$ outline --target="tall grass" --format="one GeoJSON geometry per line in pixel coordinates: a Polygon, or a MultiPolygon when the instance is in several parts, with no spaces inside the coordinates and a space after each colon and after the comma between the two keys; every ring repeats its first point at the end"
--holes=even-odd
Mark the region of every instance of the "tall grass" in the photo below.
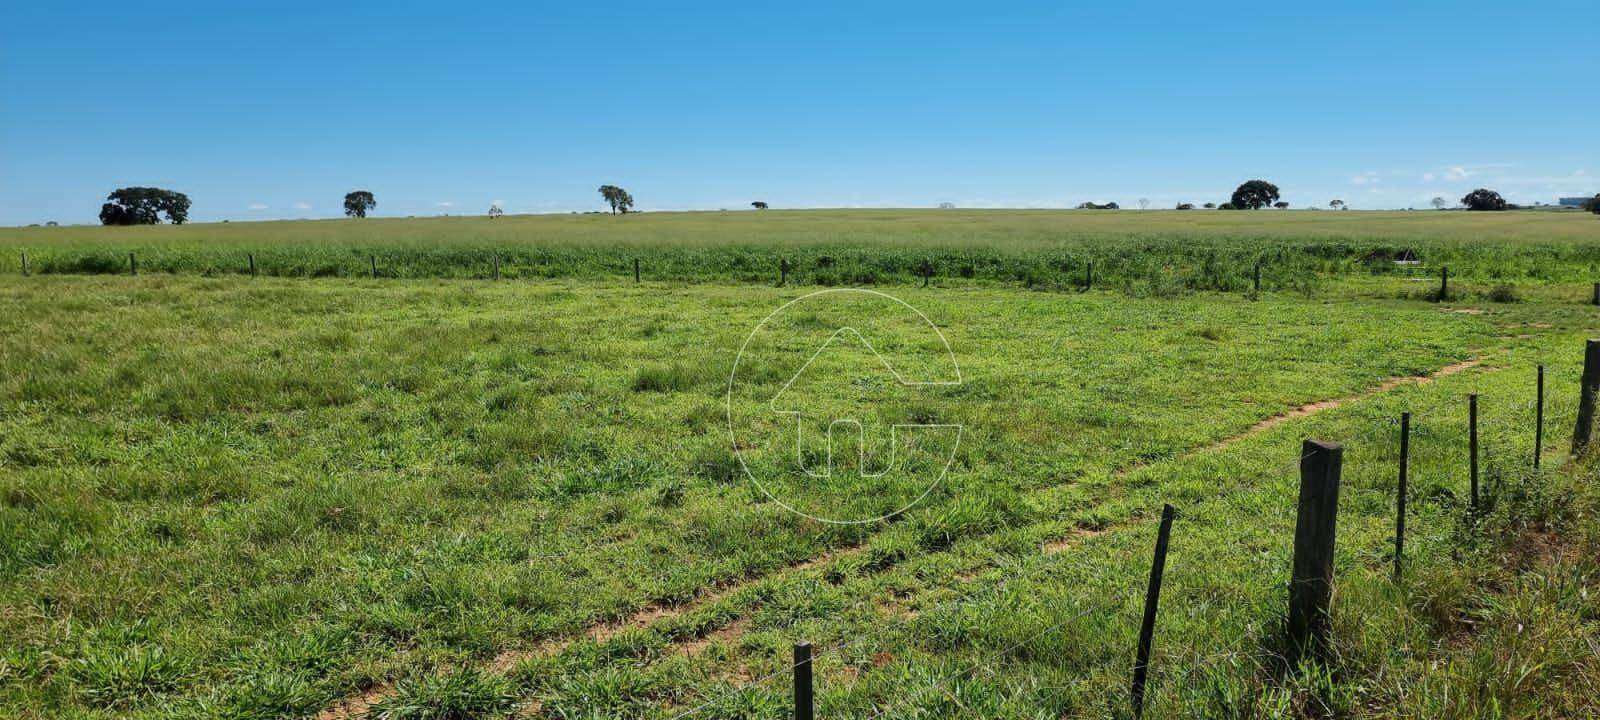
{"type": "Polygon", "coordinates": [[[1600,275],[1600,223],[1582,213],[1298,212],[1152,212],[853,210],[550,216],[299,221],[118,228],[82,227],[0,229],[0,272],[17,272],[24,251],[35,273],[127,273],[129,252],[136,252],[142,272],[217,275],[246,273],[253,253],[259,274],[292,277],[362,277],[370,275],[374,258],[381,278],[487,278],[498,256],[505,277],[627,277],[638,258],[644,278],[692,282],[776,282],[780,260],[789,263],[791,282],[825,286],[917,282],[928,265],[940,282],[987,282],[1049,287],[1074,287],[1092,262],[1097,281],[1138,294],[1161,294],[1169,289],[1236,290],[1249,286],[1258,261],[1269,287],[1287,287],[1316,275],[1410,275],[1448,266],[1456,277],[1495,281],[1578,282],[1600,275]],[[1423,262],[1421,267],[1393,262],[1409,251],[1423,262]]]}

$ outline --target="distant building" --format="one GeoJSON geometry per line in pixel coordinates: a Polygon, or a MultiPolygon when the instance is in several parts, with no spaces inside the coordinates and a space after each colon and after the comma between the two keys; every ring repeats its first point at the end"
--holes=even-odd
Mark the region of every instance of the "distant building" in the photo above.
{"type": "Polygon", "coordinates": [[[1584,197],[1567,197],[1559,198],[1558,205],[1566,207],[1582,207],[1595,196],[1591,196],[1584,197]]]}

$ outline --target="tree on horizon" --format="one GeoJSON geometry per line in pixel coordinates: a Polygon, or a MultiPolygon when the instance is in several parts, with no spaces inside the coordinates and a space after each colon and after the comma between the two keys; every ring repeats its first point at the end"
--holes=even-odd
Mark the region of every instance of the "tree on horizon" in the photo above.
{"type": "Polygon", "coordinates": [[[624,189],[617,185],[601,185],[598,191],[609,205],[613,214],[625,214],[630,211],[634,203],[632,196],[624,189]]]}
{"type": "Polygon", "coordinates": [[[368,211],[378,206],[374,194],[365,190],[356,190],[346,194],[344,198],[344,211],[347,216],[362,219],[366,217],[368,211]]]}

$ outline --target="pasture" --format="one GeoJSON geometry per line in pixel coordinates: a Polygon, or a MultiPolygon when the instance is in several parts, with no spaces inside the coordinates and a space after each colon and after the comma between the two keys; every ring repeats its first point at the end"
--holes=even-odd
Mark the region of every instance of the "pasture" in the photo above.
{"type": "MultiPolygon", "coordinates": [[[[1178,507],[1145,715],[1477,717],[1487,702],[1506,716],[1564,717],[1594,709],[1581,687],[1600,670],[1585,642],[1597,623],[1591,524],[1593,461],[1567,461],[1584,341],[1598,329],[1588,285],[1600,277],[1600,221],[1574,213],[768,211],[0,230],[0,715],[26,717],[787,718],[791,643],[815,643],[819,717],[1121,717],[1160,506],[1178,507]],[[903,515],[849,526],[808,520],[748,481],[730,445],[728,413],[759,412],[788,372],[755,373],[749,397],[728,390],[742,342],[773,311],[822,287],[871,285],[921,310],[945,335],[965,382],[931,392],[965,429],[944,480],[903,515]],[[1303,438],[1345,443],[1333,659],[1298,673],[1281,667],[1278,641],[1303,438]],[[1407,578],[1391,579],[1398,415],[1413,413],[1407,578]],[[1467,516],[1466,397],[1480,395],[1485,508],[1467,516]],[[1534,376],[1543,364],[1548,386],[1544,448],[1534,447],[1534,376]],[[1427,301],[1433,271],[1446,262],[1463,280],[1446,302],[1427,301]],[[1091,260],[1102,282],[1086,293],[1073,285],[1091,260]],[[139,253],[139,276],[114,276],[128,252],[139,253]],[[1264,291],[1250,291],[1252,266],[1268,258],[1264,291]],[[1421,270],[1391,262],[1396,249],[1421,254],[1421,270]],[[244,253],[255,254],[261,278],[242,272],[244,253]],[[927,288],[917,278],[924,260],[938,268],[927,288]],[[775,288],[780,259],[798,269],[775,288]],[[504,282],[487,280],[499,256],[504,282]]],[[[887,511],[904,499],[861,476],[813,488],[813,510],[887,511]]],[[[839,369],[867,397],[881,388],[839,369]]]]}
{"type": "Polygon", "coordinates": [[[258,274],[297,277],[370,277],[403,278],[490,278],[498,256],[505,278],[620,278],[631,276],[633,259],[641,260],[643,279],[685,282],[776,282],[781,261],[793,268],[789,278],[804,285],[855,286],[920,279],[924,267],[943,283],[993,283],[1034,287],[1068,287],[1080,282],[1090,262],[1099,282],[1145,295],[1188,290],[1237,290],[1251,285],[1254,264],[1261,261],[1267,287],[1290,289],[1319,276],[1404,276],[1424,269],[1392,262],[1409,252],[1428,268],[1450,267],[1454,276],[1491,282],[1590,282],[1600,271],[1600,221],[1582,212],[1332,212],[908,210],[761,211],[435,218],[212,223],[177,226],[0,228],[0,274],[18,272],[25,252],[35,273],[126,273],[132,252],[143,272],[213,275],[246,274],[253,254],[258,274]]]}

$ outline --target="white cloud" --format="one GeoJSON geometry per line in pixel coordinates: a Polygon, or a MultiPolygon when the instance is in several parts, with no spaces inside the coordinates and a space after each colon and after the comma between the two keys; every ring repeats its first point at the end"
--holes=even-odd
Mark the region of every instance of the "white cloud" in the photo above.
{"type": "Polygon", "coordinates": [[[1375,184],[1381,181],[1377,172],[1369,171],[1349,178],[1351,183],[1357,185],[1375,184]]]}
{"type": "Polygon", "coordinates": [[[249,204],[248,209],[254,211],[261,211],[269,209],[269,205],[258,203],[254,203],[250,205],[249,204]]]}
{"type": "Polygon", "coordinates": [[[443,201],[435,203],[436,206],[442,208],[450,208],[455,206],[457,204],[453,201],[443,201]]]}
{"type": "Polygon", "coordinates": [[[311,205],[307,203],[303,202],[298,202],[293,205],[293,209],[300,210],[307,210],[311,209],[311,205]]]}

